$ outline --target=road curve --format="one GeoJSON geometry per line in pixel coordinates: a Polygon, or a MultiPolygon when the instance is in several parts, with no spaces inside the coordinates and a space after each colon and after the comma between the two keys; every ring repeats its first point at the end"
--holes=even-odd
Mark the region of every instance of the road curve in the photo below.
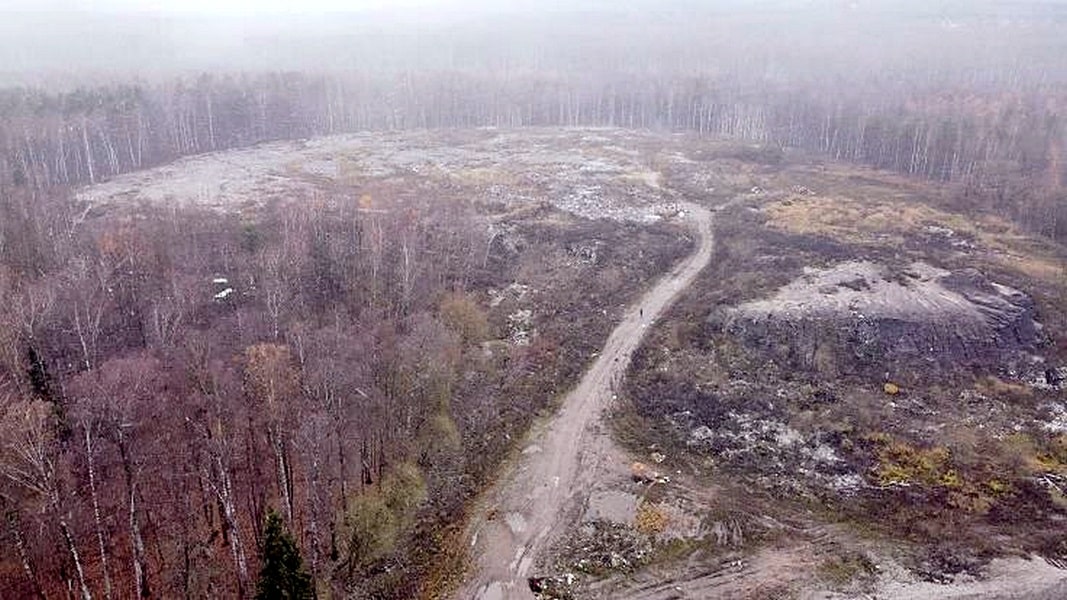
{"type": "Polygon", "coordinates": [[[528,600],[534,597],[527,584],[536,559],[567,525],[588,492],[588,464],[597,464],[602,438],[592,429],[611,400],[613,383],[622,380],[634,350],[638,348],[649,325],[671,305],[681,291],[688,287],[710,260],[713,251],[712,212],[697,205],[683,204],[684,218],[698,236],[698,248],[665,276],[634,305],[630,307],[607,341],[599,356],[574,389],[565,397],[559,410],[547,423],[531,432],[523,452],[480,501],[469,529],[471,565],[467,580],[455,597],[459,600],[528,600]]]}

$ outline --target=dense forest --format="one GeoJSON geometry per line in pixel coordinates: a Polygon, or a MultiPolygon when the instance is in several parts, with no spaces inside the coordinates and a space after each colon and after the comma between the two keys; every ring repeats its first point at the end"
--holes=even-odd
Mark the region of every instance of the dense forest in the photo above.
{"type": "MultiPolygon", "coordinates": [[[[6,310],[0,328],[4,360],[0,373],[3,414],[2,493],[6,545],[18,558],[24,577],[3,574],[12,597],[63,597],[70,585],[78,597],[251,597],[263,518],[270,504],[300,535],[309,571],[320,582],[326,565],[357,573],[395,543],[376,538],[405,531],[428,486],[444,515],[458,496],[441,492],[441,485],[465,486],[459,475],[478,469],[464,464],[453,411],[470,420],[479,407],[451,407],[452,388],[491,384],[457,380],[460,369],[491,377],[469,354],[486,333],[485,317],[462,290],[481,275],[483,239],[463,226],[462,215],[427,211],[421,219],[356,219],[353,205],[274,215],[252,225],[205,214],[179,213],[116,226],[77,222],[39,196],[6,195],[5,214],[26,216],[14,225],[22,237],[6,235],[0,288],[6,310]],[[336,523],[347,502],[360,502],[364,520],[336,523]],[[427,266],[421,259],[429,250],[449,258],[427,266]],[[376,483],[373,494],[358,494],[376,483]]],[[[477,440],[483,429],[464,422],[463,432],[477,440]]],[[[498,424],[483,413],[474,424],[498,424]]]]}
{"type": "Polygon", "coordinates": [[[731,136],[786,148],[794,148],[910,175],[958,184],[960,202],[977,208],[998,210],[1043,235],[1063,239],[1067,232],[1062,186],[1066,167],[1062,159],[1067,132],[1060,113],[1067,102],[1064,86],[1023,85],[1011,90],[964,86],[935,91],[879,92],[877,80],[855,84],[864,94],[852,94],[818,84],[777,88],[736,76],[576,75],[489,73],[456,71],[392,77],[286,74],[205,76],[158,85],[126,85],[51,93],[29,88],[0,92],[2,172],[6,185],[39,189],[95,182],[120,173],[160,164],[181,156],[244,146],[268,140],[302,138],[353,131],[443,128],[557,126],[597,126],[688,131],[710,136],[731,136]]]}
{"type": "MultiPolygon", "coordinates": [[[[193,209],[147,209],[123,217],[99,218],[72,194],[78,187],[187,156],[266,142],[361,131],[578,126],[653,129],[738,139],[947,183],[948,201],[975,211],[995,211],[1044,236],[1067,242],[1067,122],[1067,74],[1052,70],[1062,55],[1051,51],[1029,66],[1012,54],[987,65],[983,34],[952,48],[957,61],[887,62],[867,51],[818,69],[819,51],[734,47],[738,34],[684,50],[662,39],[664,23],[652,23],[627,50],[569,39],[555,55],[540,45],[497,61],[466,62],[453,53],[448,64],[342,65],[334,69],[219,71],[88,85],[22,85],[0,89],[0,452],[0,580],[5,598],[252,597],[269,514],[274,538],[280,521],[293,532],[318,595],[413,598],[424,588],[432,564],[449,559],[448,529],[531,418],[575,378],[608,323],[581,339],[567,339],[568,323],[502,355],[484,351],[494,328],[478,295],[511,281],[512,272],[488,255],[493,240],[469,204],[421,197],[386,213],[365,210],[351,190],[304,199],[304,210],[268,206],[254,219],[193,209]]],[[[644,276],[662,272],[683,250],[674,232],[661,231],[650,247],[644,276]]],[[[1010,39],[1059,40],[1057,27],[1012,32],[1010,39]]],[[[917,26],[926,42],[942,35],[942,26],[907,22],[890,30],[898,34],[917,26]]],[[[579,294],[565,302],[601,306],[579,294]]],[[[810,35],[817,23],[788,38],[810,35]]]]}
{"type": "Polygon", "coordinates": [[[103,217],[87,214],[67,193],[11,185],[0,198],[0,231],[0,498],[0,588],[6,598],[253,597],[272,510],[294,538],[318,595],[409,599],[459,573],[455,534],[465,506],[532,420],[580,375],[584,359],[610,332],[607,308],[626,301],[688,249],[688,241],[670,226],[606,228],[591,222],[560,230],[518,220],[503,225],[523,236],[522,248],[510,248],[487,225],[477,206],[445,190],[408,197],[384,194],[371,209],[367,196],[340,185],[265,206],[254,215],[220,214],[206,209],[150,207],[103,217]],[[538,307],[548,315],[529,343],[510,344],[508,314],[489,314],[487,297],[518,279],[537,285],[546,294],[538,307]],[[640,252],[638,259],[617,251],[632,269],[624,279],[609,252],[592,271],[553,272],[545,257],[571,252],[589,237],[640,252]]]}

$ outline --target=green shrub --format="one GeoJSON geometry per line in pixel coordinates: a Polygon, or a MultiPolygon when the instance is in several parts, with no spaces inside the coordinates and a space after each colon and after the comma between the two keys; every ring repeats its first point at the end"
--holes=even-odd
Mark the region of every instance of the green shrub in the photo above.
{"type": "Polygon", "coordinates": [[[426,499],[426,485],[418,467],[409,463],[403,463],[381,481],[379,486],[354,498],[349,502],[344,519],[348,542],[348,553],[347,560],[350,570],[360,570],[382,559],[392,553],[405,532],[412,526],[418,506],[426,499]]]}
{"type": "Polygon", "coordinates": [[[441,301],[439,307],[440,314],[448,328],[461,337],[465,344],[477,344],[489,338],[489,327],[487,318],[485,313],[469,295],[461,292],[455,292],[446,295],[441,301]]]}

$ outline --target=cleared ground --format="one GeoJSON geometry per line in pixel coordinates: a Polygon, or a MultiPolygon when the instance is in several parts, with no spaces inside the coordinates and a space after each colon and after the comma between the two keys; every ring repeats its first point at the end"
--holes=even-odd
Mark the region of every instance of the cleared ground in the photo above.
{"type": "MultiPolygon", "coordinates": [[[[964,215],[939,204],[937,191],[897,177],[813,163],[733,142],[600,129],[594,130],[468,131],[346,136],[275,144],[188,159],[86,188],[79,196],[100,212],[135,203],[184,202],[253,213],[261,206],[335,193],[356,193],[366,211],[391,210],[397,199],[445,194],[479,206],[490,233],[486,263],[524,242],[512,220],[545,207],[582,222],[696,226],[697,250],[648,287],[642,300],[603,310],[614,330],[603,347],[590,349],[585,376],[523,441],[491,487],[474,504],[464,546],[470,553],[469,578],[458,585],[457,598],[529,598],[528,577],[547,577],[545,598],[847,597],[1060,597],[1067,577],[1054,556],[1020,541],[1032,532],[1064,533],[1054,489],[1063,480],[1067,455],[1055,455],[1056,414],[1067,414],[1058,388],[1043,389],[1035,376],[1055,380],[1064,319],[1054,300],[1062,290],[1063,249],[1023,234],[993,215],[964,215]],[[948,355],[934,349],[870,346],[904,353],[908,367],[882,375],[884,355],[854,357],[855,335],[927,335],[924,323],[953,321],[975,339],[996,338],[1007,315],[1039,326],[1043,335],[978,347],[966,339],[960,348],[982,355],[964,375],[912,368],[948,355]],[[931,548],[931,531],[904,531],[909,524],[933,522],[957,509],[971,541],[992,530],[1000,546],[978,554],[931,548]],[[1008,484],[962,455],[964,433],[975,451],[1015,444],[1025,483],[1008,484]],[[986,523],[996,502],[1034,512],[1042,521],[986,523]],[[944,513],[907,513],[932,501],[918,491],[951,496],[944,513]],[[1033,504],[1044,477],[1054,498],[1033,504]],[[631,476],[635,459],[656,474],[631,476]],[[919,330],[896,327],[918,314],[919,330]],[[716,216],[714,244],[709,211],[729,206],[716,216]],[[783,324],[782,329],[752,327],[768,321],[783,324]]],[[[560,317],[517,306],[529,283],[521,277],[486,300],[514,330],[510,343],[528,343],[544,320],[560,317]]],[[[584,265],[606,251],[637,255],[639,251],[578,237],[559,264],[584,265]]]]}
{"type": "Polygon", "coordinates": [[[701,207],[686,204],[681,206],[699,239],[697,250],[643,296],[636,306],[630,307],[581,381],[565,398],[559,410],[530,440],[517,463],[488,495],[471,531],[473,556],[472,576],[456,597],[495,600],[506,598],[533,598],[527,579],[535,574],[535,560],[571,526],[570,516],[587,504],[592,486],[614,466],[625,464],[624,457],[598,427],[603,421],[603,412],[610,407],[616,386],[624,375],[632,354],[641,342],[644,332],[706,265],[712,254],[711,212],[701,207]]]}

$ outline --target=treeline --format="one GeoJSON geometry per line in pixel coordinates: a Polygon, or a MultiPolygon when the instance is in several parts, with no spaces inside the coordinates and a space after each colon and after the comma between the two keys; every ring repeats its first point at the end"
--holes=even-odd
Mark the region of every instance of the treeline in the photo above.
{"type": "Polygon", "coordinates": [[[1067,230],[1062,188],[1066,167],[1062,159],[1067,133],[1060,113],[1067,104],[1067,93],[1059,86],[1014,81],[1011,89],[979,79],[952,79],[952,87],[938,87],[937,80],[903,83],[892,73],[836,82],[818,79],[781,84],[733,75],[572,74],[524,70],[492,72],[446,71],[383,75],[308,75],[289,73],[222,77],[206,75],[165,85],[129,85],[56,93],[14,88],[0,93],[0,175],[6,183],[37,189],[94,182],[125,172],[167,162],[181,156],[250,145],[258,142],[356,131],[470,127],[589,126],[668,129],[706,135],[725,135],[808,151],[923,178],[956,183],[963,203],[1003,212],[1039,233],[1064,240],[1067,230]]]}
{"type": "Polygon", "coordinates": [[[388,212],[362,212],[356,200],[314,198],[300,211],[277,209],[253,223],[195,210],[144,214],[124,221],[84,220],[61,198],[18,189],[0,195],[3,233],[0,255],[0,451],[0,595],[10,598],[252,597],[268,511],[275,510],[294,534],[319,595],[413,598],[431,557],[441,555],[440,525],[456,519],[464,501],[532,414],[574,370],[553,364],[576,361],[565,353],[545,352],[544,340],[489,356],[481,346],[493,331],[475,296],[507,271],[486,255],[486,232],[465,209],[443,201],[400,203],[388,212]]]}

